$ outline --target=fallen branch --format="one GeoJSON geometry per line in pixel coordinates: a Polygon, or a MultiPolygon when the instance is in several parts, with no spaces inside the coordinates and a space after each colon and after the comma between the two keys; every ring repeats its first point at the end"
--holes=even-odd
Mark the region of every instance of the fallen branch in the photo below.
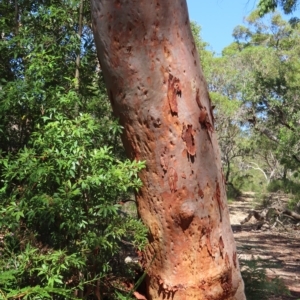
{"type": "Polygon", "coordinates": [[[290,210],[286,209],[283,211],[283,214],[290,216],[297,221],[300,221],[300,215],[290,210]]]}
{"type": "Polygon", "coordinates": [[[242,221],[239,223],[243,224],[250,221],[250,220],[253,216],[257,221],[265,221],[265,218],[267,213],[264,209],[262,212],[259,212],[255,210],[252,210],[248,212],[248,216],[242,221]]]}

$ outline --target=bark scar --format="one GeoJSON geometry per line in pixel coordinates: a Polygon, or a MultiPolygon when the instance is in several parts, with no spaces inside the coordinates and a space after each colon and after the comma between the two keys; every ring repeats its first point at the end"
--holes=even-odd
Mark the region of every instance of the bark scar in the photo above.
{"type": "Polygon", "coordinates": [[[222,182],[223,180],[224,187],[225,187],[227,183],[226,180],[226,179],[222,170],[221,169],[222,182]]]}
{"type": "Polygon", "coordinates": [[[222,237],[223,236],[220,236],[219,241],[219,248],[221,257],[224,258],[223,256],[223,252],[225,245],[224,247],[224,243],[222,237]]]}
{"type": "Polygon", "coordinates": [[[173,167],[172,167],[168,169],[168,181],[171,192],[173,193],[177,191],[177,185],[178,177],[177,173],[173,167]]]}
{"type": "Polygon", "coordinates": [[[211,257],[212,256],[213,258],[212,252],[212,248],[210,239],[211,229],[209,228],[207,228],[206,237],[206,246],[208,251],[211,257]]]}
{"type": "Polygon", "coordinates": [[[187,151],[188,151],[189,155],[194,156],[195,156],[196,152],[195,140],[194,138],[195,132],[193,129],[193,125],[189,124],[187,126],[183,124],[182,137],[183,141],[185,142],[187,151]]]}
{"type": "MultiPolygon", "coordinates": [[[[221,285],[225,295],[229,295],[232,290],[232,268],[229,267],[231,266],[228,266],[226,271],[222,274],[221,281],[221,285]]],[[[227,253],[226,254],[228,257],[227,253]]]]}
{"type": "Polygon", "coordinates": [[[217,201],[219,209],[220,215],[220,220],[222,223],[222,210],[224,210],[224,206],[221,199],[221,194],[219,182],[218,183],[216,179],[216,189],[214,197],[217,201]]]}
{"type": "Polygon", "coordinates": [[[199,197],[203,199],[204,195],[204,193],[198,184],[199,189],[198,190],[198,195],[201,196],[199,197]]]}
{"type": "Polygon", "coordinates": [[[225,258],[225,264],[228,269],[230,267],[230,263],[228,253],[226,253],[225,258]]]}
{"type": "Polygon", "coordinates": [[[237,254],[235,251],[233,254],[233,263],[235,268],[237,268],[237,254]]]}
{"type": "Polygon", "coordinates": [[[211,105],[211,100],[209,96],[210,106],[210,111],[213,127],[215,122],[215,118],[213,112],[213,111],[215,107],[215,105],[211,105]]]}
{"type": "Polygon", "coordinates": [[[168,150],[166,146],[163,152],[160,157],[160,161],[162,169],[163,169],[164,173],[166,173],[168,169],[168,154],[167,156],[168,150]]]}
{"type": "Polygon", "coordinates": [[[167,92],[168,100],[169,104],[172,115],[177,115],[178,117],[178,111],[177,96],[181,97],[182,96],[182,92],[181,87],[180,80],[171,74],[169,72],[168,87],[168,94],[167,92]]]}
{"type": "MultiPolygon", "coordinates": [[[[199,87],[196,92],[196,101],[200,110],[199,119],[199,123],[200,123],[202,128],[206,130],[211,143],[212,143],[211,137],[210,134],[212,134],[214,131],[213,125],[211,123],[209,119],[207,108],[203,105],[200,99],[199,91],[199,87]]],[[[212,114],[212,107],[210,107],[210,111],[213,122],[214,122],[214,118],[212,114]]],[[[210,102],[210,97],[209,100],[210,102]]]]}

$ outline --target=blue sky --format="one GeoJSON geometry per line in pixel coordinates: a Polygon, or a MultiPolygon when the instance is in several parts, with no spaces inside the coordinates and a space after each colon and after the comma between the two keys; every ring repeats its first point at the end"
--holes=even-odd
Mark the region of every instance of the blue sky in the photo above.
{"type": "MultiPolygon", "coordinates": [[[[202,39],[210,44],[209,50],[213,50],[217,54],[221,54],[222,49],[228,45],[233,41],[232,34],[234,27],[238,25],[242,25],[244,17],[250,14],[252,10],[256,7],[257,0],[187,0],[189,12],[190,20],[195,21],[202,27],[202,39]]],[[[299,10],[294,16],[299,16],[299,10]]],[[[287,19],[291,16],[288,16],[287,19]]]]}

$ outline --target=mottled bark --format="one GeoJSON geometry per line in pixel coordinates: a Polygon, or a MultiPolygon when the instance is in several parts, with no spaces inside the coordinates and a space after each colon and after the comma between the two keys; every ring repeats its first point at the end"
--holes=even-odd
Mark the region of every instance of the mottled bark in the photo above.
{"type": "Polygon", "coordinates": [[[134,159],[147,161],[147,168],[139,174],[144,184],[137,196],[139,214],[150,231],[149,245],[144,253],[148,263],[156,255],[149,270],[147,300],[168,299],[178,300],[203,299],[245,299],[233,235],[230,224],[219,150],[213,127],[214,121],[206,83],[202,73],[195,44],[191,33],[185,0],[130,0],[92,0],[93,29],[98,53],[108,92],[114,112],[124,127],[123,141],[128,155],[134,159]]]}

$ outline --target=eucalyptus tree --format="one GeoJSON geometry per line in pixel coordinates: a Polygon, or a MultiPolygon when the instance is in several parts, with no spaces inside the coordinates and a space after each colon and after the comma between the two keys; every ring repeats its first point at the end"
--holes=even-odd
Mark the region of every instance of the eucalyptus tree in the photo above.
{"type": "Polygon", "coordinates": [[[124,128],[123,142],[130,159],[146,160],[146,168],[139,173],[144,186],[136,194],[139,214],[149,230],[149,244],[144,252],[145,264],[147,268],[147,299],[245,299],[235,245],[229,219],[226,197],[224,176],[221,167],[220,154],[215,134],[213,110],[201,68],[196,47],[190,28],[186,2],[181,0],[157,1],[125,1],[93,0],[92,5],[93,28],[97,50],[107,89],[114,112],[124,128]]]}
{"type": "Polygon", "coordinates": [[[258,12],[254,11],[248,18],[248,27],[242,26],[237,27],[235,31],[236,42],[234,43],[241,49],[234,54],[240,59],[247,78],[247,83],[241,90],[243,101],[246,104],[248,113],[248,123],[259,133],[264,135],[273,145],[271,148],[275,149],[276,156],[280,163],[290,170],[298,170],[300,165],[300,159],[299,154],[300,146],[299,142],[300,130],[299,121],[300,117],[299,112],[300,104],[299,83],[299,77],[300,67],[298,58],[300,53],[299,40],[299,24],[291,24],[283,20],[278,13],[270,16],[270,21],[268,22],[260,18],[258,12]]]}

